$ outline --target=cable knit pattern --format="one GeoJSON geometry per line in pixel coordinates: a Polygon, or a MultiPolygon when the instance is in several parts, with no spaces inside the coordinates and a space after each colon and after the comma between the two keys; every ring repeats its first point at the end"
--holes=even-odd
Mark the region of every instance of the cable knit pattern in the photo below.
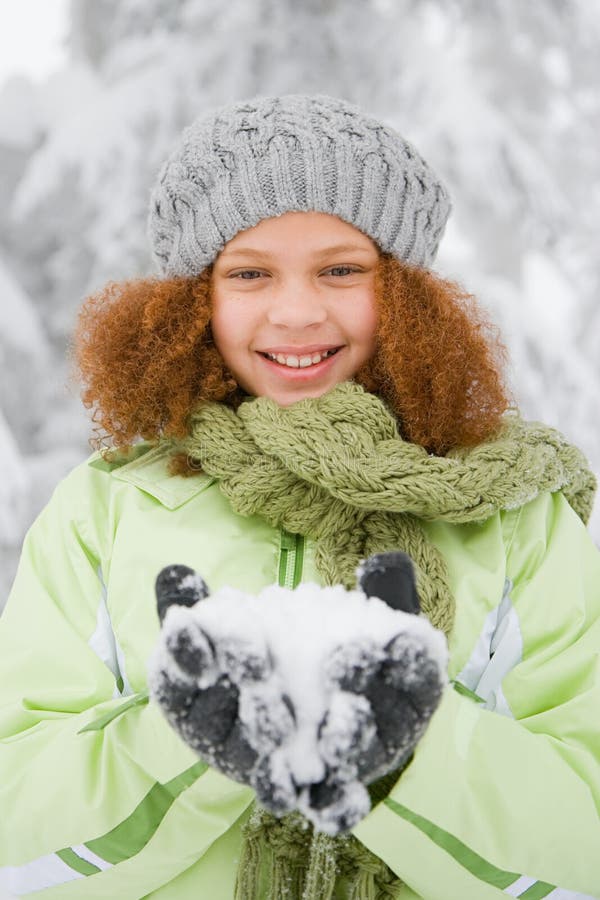
{"type": "Polygon", "coordinates": [[[333,214],[370,236],[383,250],[410,264],[427,266],[433,261],[450,211],[450,202],[446,189],[423,158],[396,132],[344,100],[323,96],[288,95],[279,97],[259,97],[219,109],[197,120],[183,132],[180,142],[161,170],[151,198],[148,230],[156,261],[165,275],[192,276],[204,269],[237,233],[258,224],[261,220],[291,211],[317,211],[333,214]]]}
{"type": "Polygon", "coordinates": [[[255,398],[242,403],[236,412],[221,404],[205,404],[190,416],[190,435],[177,446],[219,481],[220,489],[240,515],[261,515],[271,524],[317,541],[316,563],[326,583],[354,586],[356,565],[372,553],[401,548],[414,559],[422,608],[434,625],[449,634],[454,620],[454,601],[449,592],[444,559],[425,538],[419,519],[466,523],[482,522],[499,510],[516,508],[535,498],[540,492],[562,490],[579,516],[587,522],[592,506],[596,482],[582,453],[551,428],[508,416],[501,434],[494,440],[467,450],[454,450],[444,457],[431,456],[421,447],[402,440],[394,417],[380,399],[353,383],[343,383],[321,397],[281,407],[268,398],[255,398]]]}

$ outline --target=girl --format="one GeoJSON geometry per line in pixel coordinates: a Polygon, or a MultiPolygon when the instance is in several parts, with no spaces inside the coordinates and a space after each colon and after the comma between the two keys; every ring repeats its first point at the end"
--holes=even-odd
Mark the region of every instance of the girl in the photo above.
{"type": "Polygon", "coordinates": [[[446,190],[422,157],[394,131],[343,101],[325,97],[260,98],[219,110],[190,127],[161,172],[151,203],[149,233],[161,276],[109,285],[83,307],[75,344],[86,403],[110,452],[98,452],[62,482],[27,536],[12,594],[0,624],[0,882],[15,894],[59,898],[224,898],[281,897],[425,898],[429,900],[600,896],[599,739],[600,558],[583,525],[590,511],[595,483],[580,453],[549,428],[523,423],[508,407],[500,345],[470,296],[430,271],[450,208],[446,190]],[[451,683],[405,771],[397,772],[352,834],[333,839],[323,859],[306,823],[252,816],[253,791],[208,767],[184,744],[145,695],[147,663],[159,631],[152,586],[161,567],[180,561],[201,572],[212,589],[228,584],[253,593],[289,574],[293,581],[352,585],[357,564],[372,552],[399,548],[414,558],[422,610],[449,638],[451,683]]]}

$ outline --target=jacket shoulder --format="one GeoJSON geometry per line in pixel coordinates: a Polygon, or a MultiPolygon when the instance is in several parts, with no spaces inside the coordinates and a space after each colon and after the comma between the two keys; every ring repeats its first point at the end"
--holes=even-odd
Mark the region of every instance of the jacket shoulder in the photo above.
{"type": "Polygon", "coordinates": [[[112,487],[115,474],[129,466],[149,453],[154,448],[150,443],[138,444],[124,452],[106,454],[102,451],[96,451],[76,465],[56,483],[51,499],[54,504],[58,503],[75,504],[75,508],[85,506],[87,497],[96,501],[102,496],[108,494],[112,487]]]}
{"type": "Polygon", "coordinates": [[[214,478],[200,472],[187,477],[173,473],[170,468],[172,453],[171,447],[165,443],[157,445],[145,442],[118,453],[108,453],[96,452],[72,471],[58,488],[60,493],[84,493],[95,497],[131,487],[142,491],[168,509],[176,509],[214,483],[214,478]]]}
{"type": "MultiPolygon", "coordinates": [[[[570,553],[597,553],[592,537],[585,525],[562,492],[545,492],[516,510],[511,510],[503,514],[502,520],[509,576],[514,580],[528,579],[548,559],[560,557],[565,565],[569,561],[570,553]]],[[[571,566],[566,565],[567,572],[571,566]]]]}

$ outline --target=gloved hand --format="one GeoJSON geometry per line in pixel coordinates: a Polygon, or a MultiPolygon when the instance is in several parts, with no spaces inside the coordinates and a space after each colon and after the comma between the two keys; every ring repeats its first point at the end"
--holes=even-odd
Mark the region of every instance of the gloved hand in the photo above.
{"type": "Polygon", "coordinates": [[[278,816],[298,808],[319,829],[332,835],[352,827],[370,810],[370,800],[365,785],[406,764],[440,700],[446,678],[446,641],[420,614],[410,559],[401,552],[372,556],[358,571],[358,591],[302,585],[293,591],[271,586],[255,598],[226,587],[212,597],[200,576],[184,566],[168,566],[157,578],[156,593],[163,629],[150,671],[150,693],[177,732],[206,761],[230,777],[253,787],[261,804],[278,816]]]}

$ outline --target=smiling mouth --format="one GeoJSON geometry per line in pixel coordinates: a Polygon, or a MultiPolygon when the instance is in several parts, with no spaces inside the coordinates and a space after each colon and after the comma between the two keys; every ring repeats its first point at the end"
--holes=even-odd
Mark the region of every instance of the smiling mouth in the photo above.
{"type": "Polygon", "coordinates": [[[316,365],[336,354],[342,347],[338,347],[326,351],[303,355],[285,354],[273,354],[265,352],[260,352],[260,355],[272,362],[278,363],[279,365],[291,368],[308,368],[316,365]]]}

